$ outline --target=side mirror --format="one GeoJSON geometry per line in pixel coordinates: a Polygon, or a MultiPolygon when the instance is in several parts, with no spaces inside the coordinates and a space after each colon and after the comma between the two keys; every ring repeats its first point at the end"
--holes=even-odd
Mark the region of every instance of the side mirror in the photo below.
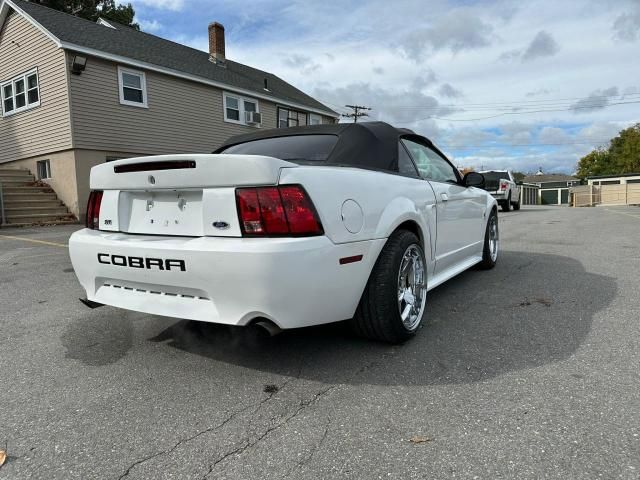
{"type": "Polygon", "coordinates": [[[480,188],[484,186],[485,182],[484,175],[476,172],[469,172],[463,177],[463,182],[464,186],[469,187],[478,187],[480,188]]]}

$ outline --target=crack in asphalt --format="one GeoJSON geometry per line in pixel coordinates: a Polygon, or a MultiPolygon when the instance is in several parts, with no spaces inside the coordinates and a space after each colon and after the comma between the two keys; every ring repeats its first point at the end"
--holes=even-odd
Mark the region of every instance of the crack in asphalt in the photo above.
{"type": "MultiPolygon", "coordinates": [[[[243,440],[242,444],[226,453],[209,465],[208,472],[202,477],[202,480],[206,480],[216,467],[219,464],[233,455],[239,455],[248,449],[258,444],[271,433],[286,425],[308,407],[316,403],[319,399],[323,397],[336,387],[336,384],[322,390],[314,395],[310,400],[300,402],[297,409],[290,415],[284,418],[284,420],[266,429],[258,438],[250,442],[248,437],[243,440]]],[[[270,420],[275,420],[275,417],[270,420]]]]}
{"type": "MultiPolygon", "coordinates": [[[[180,440],[170,448],[166,449],[143,458],[132,463],[118,479],[121,480],[129,475],[134,468],[152,459],[171,453],[184,444],[196,439],[197,438],[208,433],[213,432],[221,428],[239,415],[254,407],[256,407],[253,413],[257,412],[263,404],[271,400],[278,392],[273,392],[259,402],[247,406],[234,412],[222,422],[216,425],[203,430],[189,437],[180,440]]],[[[281,390],[292,380],[290,379],[283,383],[279,390],[281,390]]]]}
{"type": "MultiPolygon", "coordinates": [[[[252,415],[258,412],[262,406],[283,391],[286,386],[293,381],[299,379],[305,365],[300,365],[296,376],[289,378],[279,386],[277,391],[271,393],[259,402],[247,406],[234,412],[219,424],[200,431],[189,437],[180,440],[171,447],[138,460],[130,464],[123,474],[119,476],[118,480],[124,479],[138,466],[161,456],[170,454],[180,447],[208,433],[215,432],[240,415],[254,407],[252,415]]],[[[208,472],[201,478],[205,480],[211,474],[217,465],[233,455],[241,453],[257,444],[274,431],[279,429],[297,416],[305,409],[339,386],[333,385],[318,392],[309,401],[301,401],[295,411],[281,422],[270,427],[253,442],[249,442],[249,437],[245,438],[241,445],[225,454],[208,466],[208,472]]],[[[385,359],[395,354],[397,349],[393,348],[390,352],[383,354],[381,358],[372,361],[359,368],[351,377],[354,378],[372,368],[376,367],[385,359]]],[[[331,417],[324,431],[321,440],[308,457],[290,471],[287,476],[310,460],[326,439],[331,421],[331,417]]],[[[277,417],[273,417],[270,421],[274,421],[277,417]]]]}
{"type": "Polygon", "coordinates": [[[297,470],[301,468],[312,460],[316,453],[323,445],[328,435],[329,430],[332,422],[332,417],[328,417],[328,420],[325,426],[322,436],[317,444],[313,447],[311,451],[305,458],[300,461],[293,467],[283,476],[283,480],[288,478],[297,470]]]}

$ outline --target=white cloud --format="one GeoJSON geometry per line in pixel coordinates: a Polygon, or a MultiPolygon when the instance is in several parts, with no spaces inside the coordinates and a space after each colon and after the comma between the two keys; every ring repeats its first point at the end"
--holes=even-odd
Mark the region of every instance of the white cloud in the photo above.
{"type": "Polygon", "coordinates": [[[520,49],[514,49],[503,52],[499,57],[500,60],[506,60],[506,61],[518,59],[524,62],[531,61],[541,57],[549,57],[554,55],[558,52],[560,48],[558,44],[551,34],[545,31],[539,31],[524,50],[520,49]]]}
{"type": "Polygon", "coordinates": [[[553,37],[547,31],[541,31],[540,30],[528,46],[522,56],[522,61],[529,61],[540,57],[551,56],[555,55],[559,51],[559,46],[553,37]]]}
{"type": "Polygon", "coordinates": [[[446,14],[437,20],[433,19],[430,27],[416,29],[408,34],[400,43],[401,48],[408,57],[417,61],[421,61],[428,57],[430,51],[448,49],[455,53],[462,50],[482,48],[489,45],[494,38],[492,25],[486,22],[475,13],[468,9],[458,9],[446,14]]]}
{"type": "Polygon", "coordinates": [[[588,96],[574,103],[571,108],[574,113],[589,112],[604,109],[619,95],[617,87],[614,86],[607,89],[594,91],[588,96]]]}
{"type": "Polygon", "coordinates": [[[142,31],[150,33],[154,33],[157,32],[163,28],[163,25],[159,21],[155,19],[151,20],[141,19],[136,19],[136,22],[139,24],[142,31]]]}
{"type": "Polygon", "coordinates": [[[458,98],[463,97],[463,92],[457,89],[448,83],[444,83],[439,87],[438,92],[441,96],[449,98],[458,98]]]}
{"type": "MultiPolygon", "coordinates": [[[[572,171],[579,157],[626,126],[638,121],[638,104],[602,105],[598,98],[616,84],[618,96],[638,101],[640,64],[635,61],[639,38],[625,29],[638,1],[598,2],[594,0],[516,2],[506,0],[466,1],[464,7],[453,5],[453,0],[430,0],[426,13],[424,0],[398,0],[391,9],[387,0],[348,3],[349,15],[344,16],[345,2],[311,2],[304,0],[237,2],[221,0],[213,6],[203,0],[195,0],[197,7],[184,8],[181,14],[192,21],[171,39],[208,51],[207,21],[225,18],[228,58],[272,72],[342,113],[345,104],[359,102],[372,107],[372,119],[381,118],[430,136],[459,162],[476,161],[523,170],[572,171]],[[453,97],[446,84],[465,95],[453,97]],[[502,54],[512,61],[496,61],[502,54]],[[534,146],[561,142],[562,146],[534,146]]],[[[172,26],[164,18],[141,9],[142,18],[156,18],[164,24],[163,34],[172,26]]],[[[140,0],[135,0],[134,4],[149,8],[140,0]]]]}
{"type": "Polygon", "coordinates": [[[134,7],[137,5],[143,5],[143,6],[157,9],[175,11],[180,11],[184,9],[185,4],[185,0],[130,0],[134,7]]]}
{"type": "Polygon", "coordinates": [[[613,26],[614,34],[614,38],[620,40],[628,42],[634,42],[640,38],[640,3],[636,5],[636,11],[629,13],[620,14],[615,20],[613,26]]]}
{"type": "Polygon", "coordinates": [[[557,127],[545,126],[540,131],[538,135],[538,140],[540,143],[551,144],[556,144],[567,143],[571,141],[571,136],[565,129],[557,127]]]}

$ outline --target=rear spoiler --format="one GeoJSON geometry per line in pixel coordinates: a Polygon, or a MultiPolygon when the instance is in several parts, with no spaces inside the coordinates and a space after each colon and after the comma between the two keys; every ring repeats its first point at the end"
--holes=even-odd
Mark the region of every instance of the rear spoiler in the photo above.
{"type": "Polygon", "coordinates": [[[175,160],[171,161],[155,161],[139,163],[134,163],[118,165],[114,166],[114,173],[120,173],[149,171],[168,170],[179,169],[196,168],[196,162],[192,160],[175,160]]]}

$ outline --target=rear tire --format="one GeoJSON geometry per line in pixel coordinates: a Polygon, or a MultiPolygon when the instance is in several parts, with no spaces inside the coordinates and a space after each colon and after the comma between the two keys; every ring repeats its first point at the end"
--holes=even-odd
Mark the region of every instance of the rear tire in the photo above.
{"type": "Polygon", "coordinates": [[[509,212],[511,208],[511,196],[509,193],[509,196],[506,201],[502,203],[502,211],[505,212],[509,212]]]}
{"type": "Polygon", "coordinates": [[[492,210],[486,225],[482,261],[478,264],[478,268],[486,270],[494,268],[497,262],[499,250],[499,239],[498,218],[496,210],[492,210]],[[495,230],[491,230],[494,228],[495,226],[495,230]]]}
{"type": "Polygon", "coordinates": [[[371,339],[395,344],[403,342],[414,336],[422,321],[426,304],[426,289],[427,285],[425,256],[419,240],[414,233],[404,230],[399,230],[393,233],[383,248],[376,262],[362,296],[354,317],[350,322],[352,328],[357,335],[371,339]],[[410,286],[415,284],[415,289],[410,286]]]}
{"type": "Polygon", "coordinates": [[[512,204],[514,212],[520,210],[521,203],[519,201],[512,204]]]}

